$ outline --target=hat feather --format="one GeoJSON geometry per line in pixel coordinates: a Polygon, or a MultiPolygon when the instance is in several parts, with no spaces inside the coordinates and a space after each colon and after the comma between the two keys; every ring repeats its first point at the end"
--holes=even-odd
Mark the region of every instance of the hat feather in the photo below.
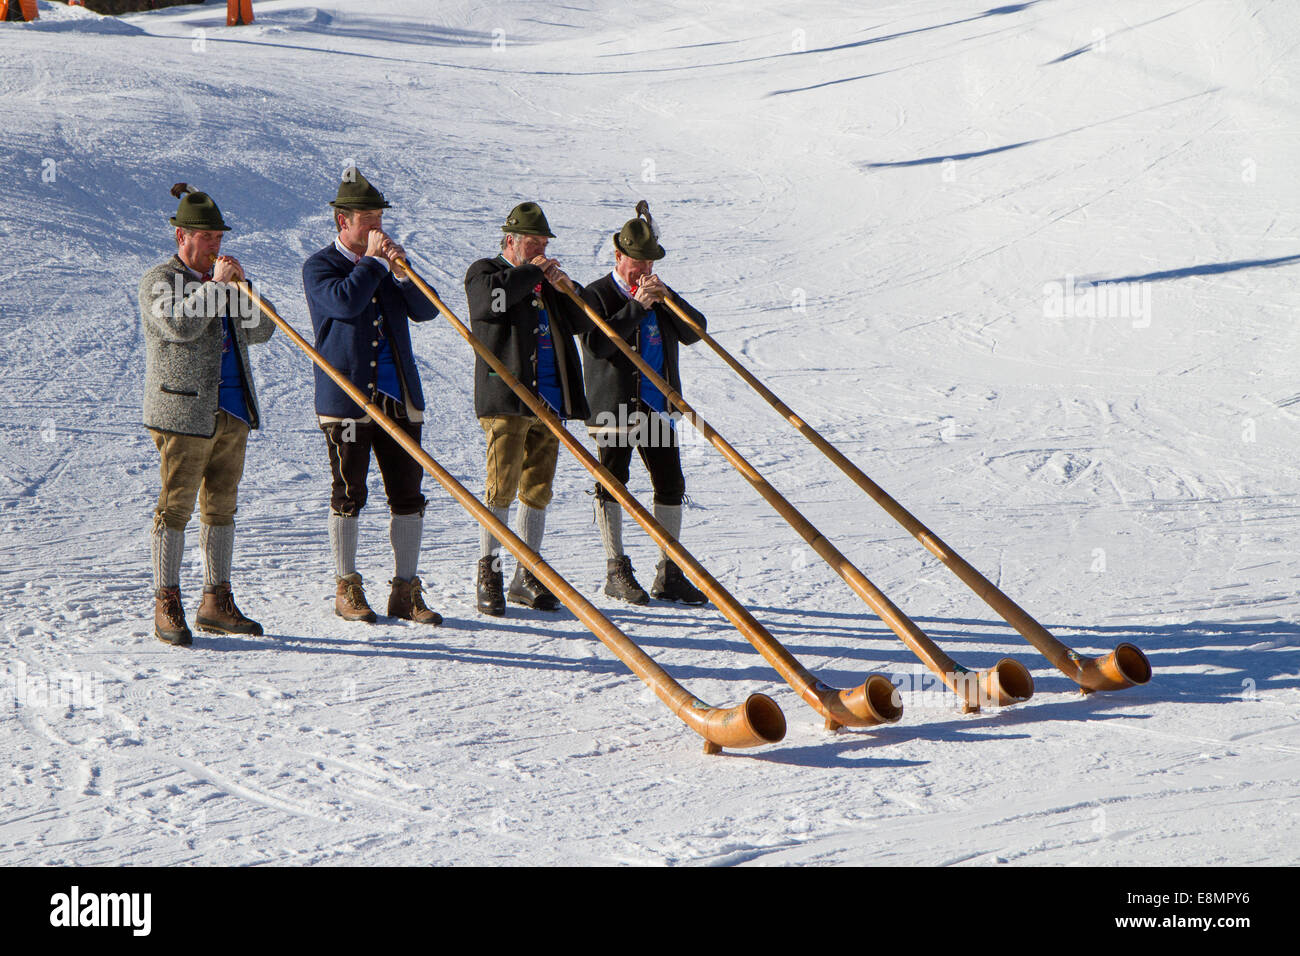
{"type": "Polygon", "coordinates": [[[648,202],[642,198],[637,204],[635,208],[637,215],[645,220],[648,225],[655,240],[658,241],[660,237],[659,230],[649,211],[648,202]]]}

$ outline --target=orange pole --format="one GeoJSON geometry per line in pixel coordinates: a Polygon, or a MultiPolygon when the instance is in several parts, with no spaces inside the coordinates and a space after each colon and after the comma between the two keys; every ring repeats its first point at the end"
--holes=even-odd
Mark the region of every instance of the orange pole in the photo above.
{"type": "Polygon", "coordinates": [[[796,414],[719,344],[670,297],[668,304],[675,314],[704,341],[778,412],[960,579],[1061,671],[1077,683],[1083,692],[1116,690],[1147,683],[1151,676],[1151,666],[1142,651],[1131,643],[1121,643],[1111,654],[1097,658],[1082,657],[1057,639],[1003,592],[953,550],[796,414]]]}
{"type": "Polygon", "coordinates": [[[742,748],[778,742],[785,737],[785,717],[777,704],[764,694],[751,694],[743,704],[728,708],[714,708],[689,693],[506,526],[372,402],[353,383],[331,366],[308,342],[255,293],[246,282],[238,282],[238,288],[361,407],[498,540],[502,542],[562,602],[687,725],[705,739],[705,753],[719,753],[723,747],[742,748]]]}
{"type": "Polygon", "coordinates": [[[10,7],[15,6],[21,15],[20,19],[27,22],[39,19],[39,12],[36,0],[3,0],[0,4],[0,21],[8,20],[10,13],[10,7]]]}
{"type": "Polygon", "coordinates": [[[252,24],[254,20],[252,8],[252,0],[228,0],[227,26],[252,24]]]}
{"type": "Polygon", "coordinates": [[[844,691],[828,686],[808,671],[664,528],[563,425],[551,410],[513,375],[500,359],[457,318],[429,285],[413,271],[405,260],[399,260],[398,267],[403,270],[502,380],[510,387],[581,463],[600,482],[667,553],[803,699],[825,718],[825,727],[832,731],[844,726],[859,727],[896,722],[903,712],[895,686],[883,675],[871,674],[861,686],[844,691]]]}
{"type": "Polygon", "coordinates": [[[571,286],[564,290],[598,327],[668,399],[724,456],[832,569],[870,606],[913,653],[959,697],[966,712],[978,711],[985,700],[1003,706],[1028,700],[1034,691],[1032,677],[1023,665],[1011,658],[1003,658],[989,670],[975,673],[959,664],[939,647],[769,483],[660,376],[639,355],[571,286]]]}

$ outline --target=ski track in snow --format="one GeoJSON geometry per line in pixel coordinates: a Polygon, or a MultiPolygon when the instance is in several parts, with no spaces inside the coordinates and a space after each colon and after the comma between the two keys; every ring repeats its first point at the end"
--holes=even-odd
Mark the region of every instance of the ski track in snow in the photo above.
{"type": "MultiPolygon", "coordinates": [[[[0,645],[5,663],[0,695],[0,863],[825,865],[1294,864],[1300,857],[1297,623],[1296,330],[1296,12],[1275,2],[1128,5],[851,2],[657,4],[630,33],[607,0],[533,16],[515,4],[259,0],[254,27],[224,29],[217,8],[182,7],[114,19],[42,2],[40,24],[0,24],[0,156],[15,178],[0,230],[0,645]],[[500,218],[521,198],[542,201],[559,236],[551,250],[584,282],[610,268],[609,237],[644,196],[663,229],[663,274],[709,316],[711,332],[810,423],[1067,644],[1094,655],[1131,640],[1150,655],[1156,678],[1143,688],[1085,698],[701,346],[682,351],[684,392],[695,407],[934,640],[972,669],[1011,655],[1032,668],[1037,694],[1019,707],[961,716],[886,627],[699,436],[687,435],[685,544],[807,668],[834,686],[856,686],[873,670],[906,683],[901,723],[834,736],[714,610],[611,605],[585,471],[562,458],[545,544],[553,565],[694,694],[719,707],[765,692],[784,708],[789,734],[779,745],[705,758],[695,737],[568,612],[483,619],[473,609],[477,528],[430,478],[421,573],[446,626],[348,625],[334,617],[325,521],[328,481],[307,360],[280,335],[251,352],[266,428],[251,437],[238,517],[235,593],[265,637],[198,636],[190,653],[152,639],[147,531],[158,484],[156,454],[139,420],[144,347],[134,295],[141,273],[168,254],[172,181],[211,191],[235,228],[226,241],[292,325],[308,330],[300,263],[331,238],[325,206],[350,159],[395,203],[385,222],[462,318],[464,267],[495,249],[500,218]],[[1071,278],[1147,288],[1150,316],[1050,315],[1044,299],[1071,278]]],[[[413,332],[429,407],[424,446],[474,492],[481,491],[483,437],[472,415],[471,354],[440,319],[413,332]]],[[[374,474],[358,560],[377,604],[391,567],[380,485],[374,474]]],[[[658,555],[629,520],[628,551],[645,585],[658,555]]],[[[202,577],[193,523],[182,578],[191,614],[202,577]]],[[[629,487],[646,502],[650,483],[636,464],[629,487]]]]}

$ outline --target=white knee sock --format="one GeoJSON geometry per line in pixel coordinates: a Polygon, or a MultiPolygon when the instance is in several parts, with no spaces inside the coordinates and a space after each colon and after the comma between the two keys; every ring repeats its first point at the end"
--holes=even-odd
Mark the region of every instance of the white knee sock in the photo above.
{"type": "Polygon", "coordinates": [[[185,534],[184,530],[171,529],[157,519],[151,535],[151,553],[153,568],[155,590],[167,587],[179,587],[179,577],[183,554],[185,534]]]}
{"type": "MultiPolygon", "coordinates": [[[[480,533],[480,557],[496,556],[500,549],[500,544],[493,536],[486,526],[481,526],[480,533]]],[[[503,523],[508,523],[509,506],[498,508],[487,505],[488,509],[503,523]]]]}
{"type": "Polygon", "coordinates": [[[390,522],[390,540],[393,548],[395,564],[395,577],[405,581],[411,580],[417,573],[418,559],[422,536],[423,515],[418,513],[403,515],[392,515],[390,522]]]}
{"type": "Polygon", "coordinates": [[[358,541],[358,516],[347,517],[331,512],[328,525],[331,550],[334,559],[337,577],[346,577],[355,573],[355,563],[358,541]]]}

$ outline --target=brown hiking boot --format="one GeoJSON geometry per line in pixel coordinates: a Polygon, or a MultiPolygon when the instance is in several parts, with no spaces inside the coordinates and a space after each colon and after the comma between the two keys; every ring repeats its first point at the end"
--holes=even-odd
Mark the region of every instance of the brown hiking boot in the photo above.
{"type": "Polygon", "coordinates": [[[160,588],[155,593],[156,602],[155,613],[155,636],[161,641],[170,645],[187,647],[192,645],[192,635],[184,617],[179,586],[160,588]]]}
{"type": "Polygon", "coordinates": [[[264,630],[259,623],[246,617],[235,604],[229,583],[205,586],[203,598],[196,616],[196,627],[204,632],[233,634],[262,635],[264,630]]]}
{"type": "Polygon", "coordinates": [[[390,581],[391,589],[387,612],[388,616],[436,626],[444,623],[441,615],[427,607],[422,596],[423,584],[417,575],[407,581],[395,578],[390,581]]]}
{"type": "Polygon", "coordinates": [[[377,621],[377,616],[367,603],[362,584],[362,579],[359,574],[353,573],[337,579],[335,610],[336,614],[346,620],[373,623],[377,621]]]}

